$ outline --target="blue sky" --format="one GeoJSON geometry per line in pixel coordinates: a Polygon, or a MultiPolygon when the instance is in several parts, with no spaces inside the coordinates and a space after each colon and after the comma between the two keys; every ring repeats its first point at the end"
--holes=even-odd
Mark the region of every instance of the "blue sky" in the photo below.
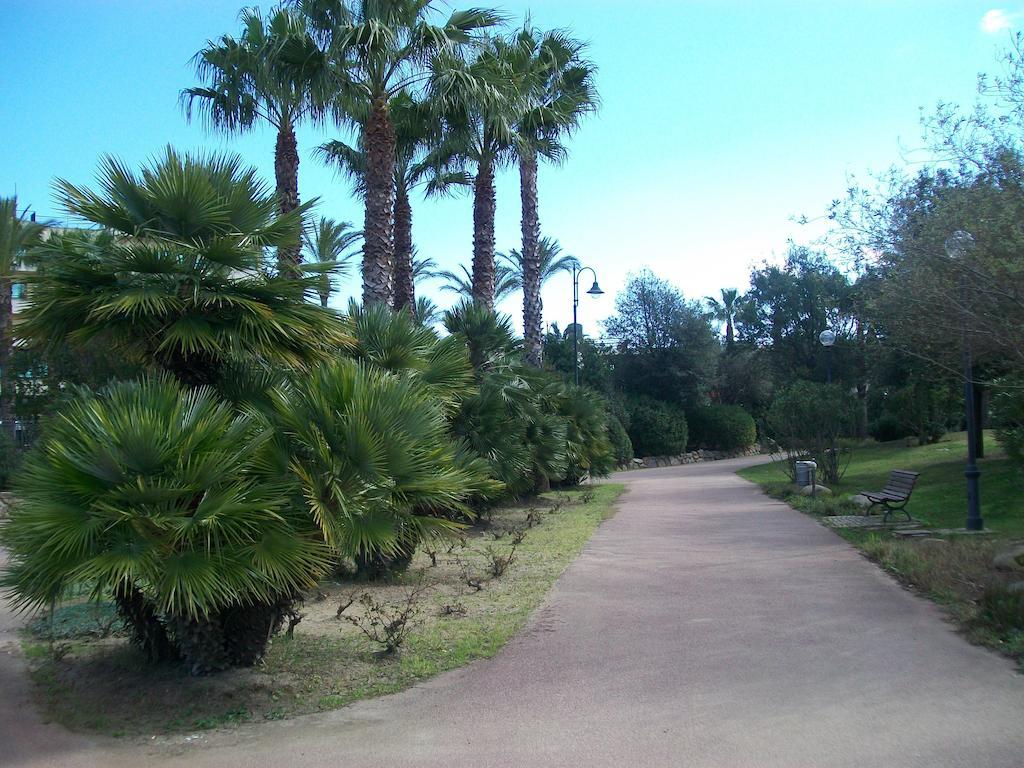
{"type": "MultiPolygon", "coordinates": [[[[903,161],[920,144],[919,113],[942,99],[970,104],[978,71],[993,71],[1024,8],[961,0],[788,0],[536,0],[488,2],[519,18],[529,9],[539,27],[569,27],[590,43],[604,106],[572,142],[570,161],[562,168],[542,168],[540,181],[542,230],[599,272],[607,297],[581,305],[581,322],[596,332],[594,321],[613,311],[612,297],[630,272],[646,266],[677,284],[688,297],[701,297],[723,287],[744,287],[752,266],[785,253],[787,239],[808,240],[817,232],[794,223],[794,216],[821,217],[831,200],[842,195],[851,173],[860,177],[903,161]]],[[[273,134],[264,130],[243,137],[211,135],[199,124],[187,125],[178,104],[178,92],[195,81],[188,59],[211,37],[237,32],[238,0],[5,0],[0,32],[5,63],[0,95],[4,118],[0,123],[0,195],[14,194],[44,215],[58,215],[49,187],[56,176],[89,185],[103,152],[139,164],[169,142],[182,149],[232,149],[272,179],[273,134]]],[[[470,198],[415,203],[415,238],[420,251],[448,267],[471,261],[470,198]]],[[[359,223],[362,216],[345,183],[311,157],[314,146],[337,133],[331,128],[300,131],[302,199],[320,197],[319,213],[359,223]]],[[[518,174],[512,169],[498,179],[498,250],[519,247],[518,174]]],[[[572,313],[569,278],[552,280],[545,292],[546,319],[565,324],[572,313]]],[[[517,317],[519,298],[503,307],[517,317]]]]}

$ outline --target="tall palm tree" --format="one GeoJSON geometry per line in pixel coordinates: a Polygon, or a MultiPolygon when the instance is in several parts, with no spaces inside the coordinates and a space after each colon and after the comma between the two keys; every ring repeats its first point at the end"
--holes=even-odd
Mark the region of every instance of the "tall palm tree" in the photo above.
{"type": "Polygon", "coordinates": [[[538,207],[538,158],[544,158],[553,163],[562,163],[567,155],[563,139],[575,131],[584,117],[598,108],[598,97],[594,81],[596,68],[585,56],[585,45],[560,31],[541,32],[531,26],[529,19],[522,29],[508,41],[506,57],[510,62],[522,97],[522,110],[516,119],[517,149],[520,172],[522,211],[522,256],[525,359],[531,365],[540,367],[543,347],[542,264],[539,248],[540,226],[538,207]]]}
{"type": "Polygon", "coordinates": [[[452,171],[470,170],[473,181],[473,246],[472,297],[477,304],[492,309],[496,301],[495,226],[496,203],[495,176],[497,170],[514,159],[516,104],[518,96],[507,55],[507,46],[498,38],[490,40],[469,63],[446,61],[446,67],[460,73],[458,82],[470,85],[454,89],[447,102],[445,136],[425,162],[452,171]],[[486,83],[489,87],[479,88],[479,83],[486,83]]]}
{"type": "MultiPolygon", "coordinates": [[[[435,169],[422,162],[427,150],[440,131],[440,124],[429,103],[415,100],[409,93],[404,91],[390,100],[389,111],[394,125],[396,142],[394,182],[395,194],[393,214],[394,239],[392,307],[397,310],[406,308],[412,311],[416,305],[413,257],[413,217],[411,194],[416,187],[424,186],[428,196],[443,194],[460,185],[469,184],[466,174],[435,169]]],[[[365,199],[367,188],[366,179],[368,156],[363,138],[354,146],[340,140],[330,141],[320,146],[318,152],[325,160],[334,165],[354,183],[357,193],[365,199]]]]}
{"type": "MultiPolygon", "coordinates": [[[[212,127],[231,133],[244,132],[265,121],[276,129],[275,166],[276,189],[281,214],[287,214],[299,207],[298,177],[299,157],[295,133],[296,126],[305,119],[322,120],[329,95],[337,89],[336,74],[325,53],[319,49],[304,17],[290,9],[278,7],[265,19],[256,8],[244,9],[240,15],[243,31],[237,39],[227,35],[211,41],[192,58],[197,76],[207,84],[183,90],[181,96],[187,119],[191,120],[194,110],[198,110],[212,127]]],[[[278,252],[280,269],[293,269],[301,258],[301,242],[297,238],[281,246],[278,252]]]]}
{"type": "Polygon", "coordinates": [[[726,345],[732,345],[735,337],[734,328],[735,318],[740,308],[741,298],[737,289],[720,289],[720,300],[713,297],[705,297],[712,315],[715,321],[724,324],[726,332],[726,345]]]}
{"type": "MultiPolygon", "coordinates": [[[[578,266],[579,262],[574,256],[562,254],[562,247],[557,240],[547,237],[543,237],[538,241],[537,248],[539,267],[539,282],[540,288],[557,274],[563,272],[572,272],[574,266],[578,266]]],[[[522,253],[518,250],[513,249],[506,253],[498,253],[498,262],[506,266],[511,273],[515,281],[517,290],[522,290],[526,284],[526,262],[522,253]]]]}
{"type": "Polygon", "coordinates": [[[481,8],[454,12],[444,21],[433,23],[443,3],[438,0],[296,0],[299,8],[318,30],[322,44],[335,65],[335,70],[343,74],[334,105],[336,116],[360,129],[362,148],[366,153],[363,270],[363,303],[390,303],[393,290],[396,132],[390,109],[392,99],[407,90],[416,90],[429,84],[440,94],[452,88],[457,72],[430,65],[437,56],[457,57],[462,47],[473,42],[475,34],[502,22],[499,13],[481,8]]]}
{"type": "Polygon", "coordinates": [[[27,250],[39,241],[44,227],[27,217],[25,213],[18,214],[16,197],[0,198],[0,428],[12,441],[15,435],[14,398],[15,378],[9,369],[13,342],[12,324],[13,316],[13,280],[27,250]]]}
{"type": "Polygon", "coordinates": [[[349,249],[362,237],[362,233],[353,229],[349,222],[339,222],[323,216],[311,230],[307,229],[303,234],[303,242],[311,261],[324,266],[324,270],[319,276],[320,281],[318,292],[322,307],[326,308],[332,291],[331,277],[342,277],[348,274],[349,262],[356,252],[349,249]],[[326,269],[330,265],[330,272],[326,269]]]}
{"type": "MultiPolygon", "coordinates": [[[[457,271],[447,270],[439,270],[430,275],[434,278],[444,281],[441,290],[454,294],[463,299],[477,302],[474,275],[465,265],[460,265],[457,271]]],[[[510,297],[520,286],[516,276],[508,265],[503,263],[495,263],[494,274],[494,288],[492,294],[492,304],[488,309],[510,297]]]]}

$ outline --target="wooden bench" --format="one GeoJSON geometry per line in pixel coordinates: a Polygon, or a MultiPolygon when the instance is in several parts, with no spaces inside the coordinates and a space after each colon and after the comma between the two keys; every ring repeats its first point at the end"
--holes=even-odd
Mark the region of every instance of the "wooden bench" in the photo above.
{"type": "Polygon", "coordinates": [[[908,521],[913,520],[906,508],[918,479],[919,473],[901,470],[893,470],[885,488],[880,491],[862,491],[861,494],[871,502],[870,510],[879,505],[885,506],[886,512],[882,522],[886,522],[892,513],[902,511],[907,517],[908,521]]]}

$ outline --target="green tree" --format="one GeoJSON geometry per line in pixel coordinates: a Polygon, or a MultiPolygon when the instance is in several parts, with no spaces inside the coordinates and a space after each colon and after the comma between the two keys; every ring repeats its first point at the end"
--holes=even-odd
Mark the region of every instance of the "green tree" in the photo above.
{"type": "Polygon", "coordinates": [[[712,314],[713,319],[725,327],[726,335],[726,344],[731,347],[735,340],[734,323],[742,299],[738,290],[734,289],[720,289],[720,300],[710,296],[705,299],[712,314]]]}
{"type": "Polygon", "coordinates": [[[522,284],[524,295],[524,329],[526,361],[539,368],[542,360],[543,314],[541,290],[544,280],[544,242],[540,238],[538,190],[538,158],[557,163],[564,162],[567,154],[564,142],[579,126],[583,118],[597,109],[598,97],[594,81],[595,65],[585,57],[585,45],[561,31],[541,32],[528,23],[503,45],[520,96],[519,111],[515,121],[522,207],[522,249],[517,261],[521,266],[522,284]]]}
{"type": "MultiPolygon", "coordinates": [[[[286,215],[299,208],[298,173],[300,161],[294,129],[304,120],[319,122],[323,119],[328,98],[338,87],[337,73],[316,43],[304,18],[289,8],[277,6],[266,19],[254,7],[241,11],[242,33],[238,38],[225,35],[208,43],[193,59],[197,75],[206,84],[183,90],[182,100],[187,118],[197,109],[212,127],[232,133],[250,130],[260,122],[266,122],[276,130],[275,165],[276,190],[281,214],[286,215]]],[[[297,236],[279,246],[279,263],[282,269],[289,269],[301,259],[301,243],[297,236]]]]}
{"type": "Polygon", "coordinates": [[[362,238],[362,233],[352,229],[352,225],[347,222],[339,222],[326,217],[321,217],[312,229],[307,229],[303,234],[303,242],[311,263],[324,265],[325,270],[320,276],[319,284],[317,289],[322,307],[326,308],[333,290],[332,279],[345,277],[348,273],[348,264],[356,253],[350,248],[362,238]],[[328,265],[331,271],[326,271],[328,265]]]}
{"type": "Polygon", "coordinates": [[[393,294],[396,134],[390,106],[396,95],[429,85],[434,94],[443,97],[453,89],[456,78],[462,86],[467,83],[453,70],[431,64],[438,58],[457,60],[464,46],[474,43],[475,35],[502,21],[498,13],[480,8],[453,12],[447,19],[435,24],[442,3],[435,0],[395,0],[389,3],[372,0],[298,0],[297,4],[318,31],[324,49],[341,76],[334,107],[337,115],[360,130],[362,151],[366,152],[363,272],[363,302],[391,304],[393,294]]]}
{"type": "Polygon", "coordinates": [[[13,282],[29,249],[39,242],[43,232],[43,226],[29,218],[25,212],[19,214],[16,197],[0,198],[0,429],[13,444],[16,428],[14,408],[16,389],[16,379],[11,369],[11,358],[14,340],[12,331],[13,309],[13,282]]]}
{"type": "Polygon", "coordinates": [[[67,344],[80,349],[93,343],[149,369],[166,370],[188,385],[221,384],[225,373],[260,366],[294,366],[312,363],[329,356],[349,339],[339,314],[306,301],[319,290],[321,269],[311,275],[271,269],[269,251],[299,237],[304,206],[280,215],[274,194],[233,156],[189,157],[168,148],[164,155],[136,174],[111,157],[101,164],[99,192],[58,181],[56,194],[68,214],[104,228],[103,232],[56,232],[33,251],[38,270],[33,276],[21,333],[34,344],[47,348],[67,344]]]}
{"type": "Polygon", "coordinates": [[[615,373],[618,387],[625,392],[690,407],[703,402],[713,379],[716,361],[720,347],[717,337],[703,308],[698,302],[687,301],[675,287],[645,270],[631,277],[616,298],[616,314],[605,321],[606,331],[616,344],[615,373]]]}
{"type": "Polygon", "coordinates": [[[752,273],[750,287],[735,319],[739,341],[769,350],[774,378],[781,386],[798,379],[825,379],[826,354],[831,354],[835,379],[847,376],[855,350],[851,340],[854,335],[855,320],[852,309],[852,292],[849,278],[824,256],[801,247],[793,247],[783,266],[766,265],[752,273]],[[829,329],[837,334],[838,340],[833,350],[826,352],[820,344],[819,334],[829,329]]]}

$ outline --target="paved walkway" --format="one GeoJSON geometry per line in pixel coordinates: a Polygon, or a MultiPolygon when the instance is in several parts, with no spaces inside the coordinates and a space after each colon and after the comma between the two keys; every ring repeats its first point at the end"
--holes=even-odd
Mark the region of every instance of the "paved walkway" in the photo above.
{"type": "Polygon", "coordinates": [[[40,725],[18,701],[25,690],[12,675],[10,661],[0,660],[0,766],[123,766],[388,768],[686,766],[697,768],[875,768],[1018,768],[1024,764],[1024,676],[1015,674],[1010,663],[959,638],[931,604],[904,591],[828,529],[772,500],[732,474],[742,460],[629,473],[619,515],[605,524],[560,581],[527,630],[496,658],[450,673],[401,694],[357,704],[342,711],[139,748],[131,754],[114,742],[93,741],[40,725]]]}

